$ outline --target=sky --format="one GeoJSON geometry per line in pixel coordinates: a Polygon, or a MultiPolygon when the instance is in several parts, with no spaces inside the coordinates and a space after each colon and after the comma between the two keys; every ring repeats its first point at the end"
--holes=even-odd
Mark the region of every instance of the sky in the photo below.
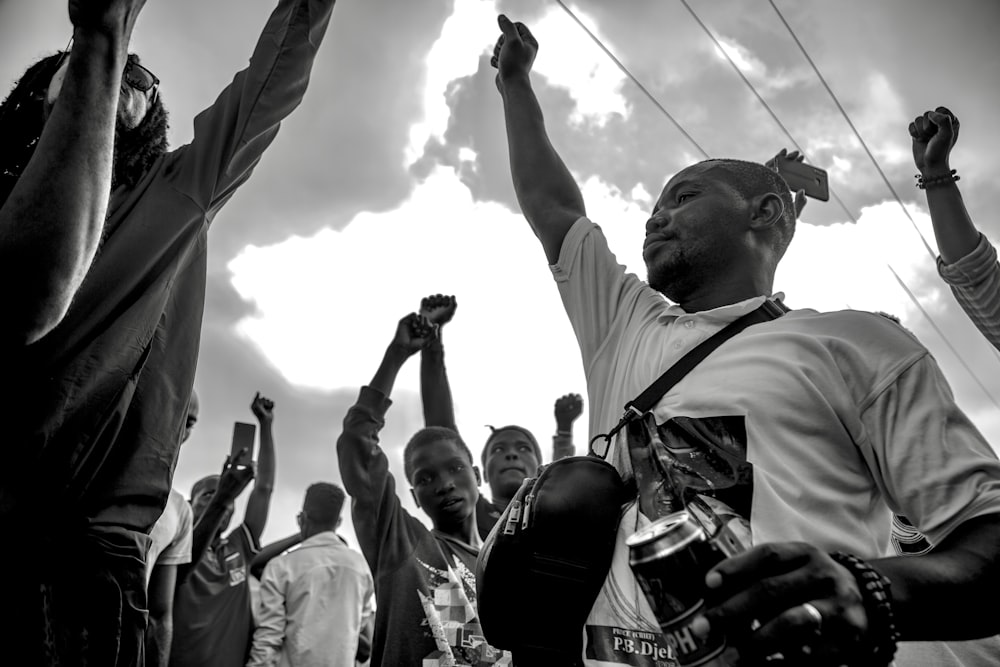
{"type": "MultiPolygon", "coordinates": [[[[455,294],[459,309],[443,335],[460,431],[478,458],[490,425],[518,423],[534,431],[549,460],[555,398],[587,389],[578,350],[539,245],[519,211],[510,178],[501,105],[489,64],[500,11],[530,27],[541,45],[532,77],[554,143],[583,189],[589,217],[601,225],[620,261],[642,277],[642,227],[665,180],[703,155],[553,0],[339,0],[315,65],[309,90],[249,180],[216,218],[210,233],[208,290],[196,387],[201,400],[201,420],[180,454],[173,485],[187,496],[194,481],[221,468],[235,421],[254,422],[249,406],[256,391],[274,400],[278,470],[264,543],[292,534],[306,486],[315,481],[340,481],[334,445],[345,413],[374,373],[399,320],[431,293],[455,294]]],[[[989,214],[1000,193],[1000,126],[994,122],[1000,103],[1000,44],[996,39],[1000,5],[993,0],[942,3],[925,0],[773,0],[689,0],[689,4],[815,164],[829,171],[831,188],[844,203],[809,201],[775,282],[791,308],[880,310],[894,314],[931,350],[952,386],[956,399],[995,448],[1000,444],[1000,357],[975,330],[940,279],[922,238],[937,252],[922,192],[915,188],[907,124],[917,115],[942,104],[961,119],[962,132],[951,160],[973,220],[993,243],[1000,239],[1000,221],[989,214]],[[868,146],[913,221],[909,220],[773,8],[780,10],[868,146]]],[[[793,145],[681,2],[669,0],[580,0],[566,3],[708,155],[762,161],[793,145]]],[[[160,94],[171,115],[171,147],[191,141],[192,120],[245,65],[274,0],[149,0],[138,21],[131,47],[161,80],[160,94]]],[[[71,33],[65,0],[0,0],[0,85],[9,89],[29,63],[64,46],[71,33]]],[[[382,439],[393,473],[402,481],[402,446],[422,425],[416,357],[396,382],[382,439]]],[[[573,431],[580,454],[588,441],[586,412],[573,431]]],[[[404,505],[419,516],[403,482],[404,505]]],[[[343,533],[356,545],[347,511],[343,533]]]]}

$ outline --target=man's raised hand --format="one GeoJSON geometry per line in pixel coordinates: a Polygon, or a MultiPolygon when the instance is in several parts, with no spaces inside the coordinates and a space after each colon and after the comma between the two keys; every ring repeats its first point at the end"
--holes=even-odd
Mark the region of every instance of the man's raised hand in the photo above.
{"type": "Polygon", "coordinates": [[[254,467],[250,457],[249,449],[243,448],[232,461],[228,455],[219,481],[216,493],[221,496],[234,499],[240,495],[255,475],[254,467]]]}
{"type": "Polygon", "coordinates": [[[87,31],[92,31],[103,34],[115,34],[124,35],[126,41],[130,37],[139,14],[146,3],[146,0],[69,0],[68,7],[70,21],[74,27],[87,31]]]}
{"type": "Polygon", "coordinates": [[[419,315],[423,316],[432,324],[438,325],[439,327],[449,322],[452,318],[457,308],[457,301],[454,295],[446,295],[437,294],[430,296],[421,299],[419,315]]]}
{"type": "Polygon", "coordinates": [[[524,24],[511,22],[504,14],[498,16],[498,23],[502,33],[495,46],[491,65],[497,69],[496,83],[498,88],[502,88],[502,82],[513,76],[526,75],[530,70],[538,50],[538,42],[524,24]]]}
{"type": "MultiPolygon", "coordinates": [[[[778,159],[783,158],[802,163],[805,156],[801,154],[797,150],[790,152],[783,148],[776,155],[765,163],[768,168],[777,171],[777,167],[776,163],[778,159]]],[[[807,201],[806,195],[804,189],[800,189],[794,193],[794,202],[796,217],[797,220],[801,215],[802,211],[806,205],[807,201]]]]}
{"type": "Polygon", "coordinates": [[[269,423],[273,422],[273,414],[274,402],[266,397],[262,396],[257,391],[250,407],[252,412],[261,423],[269,423]]]}
{"type": "Polygon", "coordinates": [[[949,161],[950,153],[957,141],[960,127],[959,120],[950,110],[944,107],[938,107],[933,111],[927,111],[909,124],[909,130],[912,140],[912,148],[915,165],[922,176],[943,175],[949,171],[949,161]]]}
{"type": "Polygon", "coordinates": [[[420,350],[437,336],[438,326],[430,321],[424,316],[417,313],[410,313],[399,321],[394,339],[392,344],[412,355],[420,350]]]}
{"type": "Polygon", "coordinates": [[[571,430],[573,422],[582,415],[583,407],[583,399],[579,394],[571,393],[558,398],[555,403],[554,412],[558,430],[565,431],[571,430]]]}

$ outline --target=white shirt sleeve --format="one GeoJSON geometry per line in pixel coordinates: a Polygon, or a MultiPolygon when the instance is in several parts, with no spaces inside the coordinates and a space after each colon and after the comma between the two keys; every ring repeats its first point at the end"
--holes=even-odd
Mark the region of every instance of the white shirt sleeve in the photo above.
{"type": "Polygon", "coordinates": [[[962,522],[982,515],[1000,512],[1000,462],[992,448],[955,402],[946,380],[932,357],[926,354],[903,372],[867,406],[863,406],[862,418],[869,442],[860,444],[875,479],[893,511],[904,516],[934,544],[939,543],[962,522]]]}
{"type": "Polygon", "coordinates": [[[281,559],[274,559],[266,565],[261,579],[257,626],[254,633],[250,657],[246,667],[274,667],[278,662],[284,641],[286,620],[285,601],[286,576],[281,559]]]}

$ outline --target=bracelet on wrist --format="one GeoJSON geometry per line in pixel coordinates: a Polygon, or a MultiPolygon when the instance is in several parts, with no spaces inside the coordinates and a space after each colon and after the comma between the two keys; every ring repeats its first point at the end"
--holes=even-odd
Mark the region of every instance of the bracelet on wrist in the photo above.
{"type": "Polygon", "coordinates": [[[865,660],[864,665],[890,665],[895,654],[899,636],[892,607],[891,584],[889,579],[875,570],[863,560],[853,555],[842,552],[837,552],[829,554],[835,561],[850,571],[856,580],[861,594],[868,622],[867,633],[862,641],[869,651],[870,659],[865,660]]]}
{"type": "Polygon", "coordinates": [[[926,178],[920,174],[916,174],[915,177],[917,180],[916,187],[920,189],[925,189],[956,182],[961,179],[955,169],[951,169],[949,173],[926,178]]]}
{"type": "Polygon", "coordinates": [[[571,436],[572,434],[572,430],[570,429],[565,429],[557,428],[556,433],[557,436],[571,436]]]}

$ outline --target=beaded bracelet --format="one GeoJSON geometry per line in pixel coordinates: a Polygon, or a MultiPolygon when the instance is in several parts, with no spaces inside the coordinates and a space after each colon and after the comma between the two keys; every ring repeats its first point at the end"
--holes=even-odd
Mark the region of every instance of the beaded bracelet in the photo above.
{"type": "Polygon", "coordinates": [[[852,573],[857,581],[861,594],[868,621],[868,629],[865,640],[871,651],[872,662],[866,661],[865,665],[890,665],[896,650],[899,634],[895,626],[891,592],[889,579],[876,571],[867,563],[856,556],[842,552],[830,553],[833,559],[852,573]]]}
{"type": "Polygon", "coordinates": [[[925,178],[920,174],[916,174],[915,177],[917,180],[916,186],[920,189],[925,189],[949,183],[957,182],[961,177],[957,174],[955,169],[953,169],[947,174],[929,178],[925,178]]]}

